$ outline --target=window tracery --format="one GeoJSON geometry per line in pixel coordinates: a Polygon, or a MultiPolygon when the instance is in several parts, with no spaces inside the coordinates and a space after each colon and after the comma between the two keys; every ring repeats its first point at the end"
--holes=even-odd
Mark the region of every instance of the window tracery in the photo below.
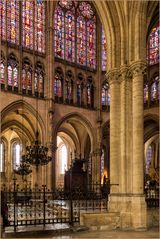
{"type": "Polygon", "coordinates": [[[104,84],[102,86],[102,109],[107,109],[107,108],[110,104],[110,93],[109,86],[108,82],[104,82],[104,84]]]}
{"type": "Polygon", "coordinates": [[[5,62],[3,61],[5,61],[3,56],[1,54],[0,65],[0,84],[5,84],[5,62]]]}
{"type": "Polygon", "coordinates": [[[18,87],[18,64],[14,56],[12,55],[11,55],[8,60],[8,86],[13,87],[11,86],[15,87],[18,87]]]}
{"type": "Polygon", "coordinates": [[[96,17],[93,9],[90,3],[85,2],[71,1],[62,1],[62,0],[58,2],[54,15],[55,47],[55,56],[62,59],[79,64],[79,65],[86,66],[92,69],[96,69],[96,17]],[[63,54],[65,49],[65,55],[63,54]],[[77,56],[75,58],[75,52],[77,56]]]}
{"type": "Polygon", "coordinates": [[[73,102],[73,76],[71,71],[68,71],[66,76],[66,80],[65,82],[66,86],[65,84],[66,96],[66,103],[72,104],[73,102]]]}
{"type": "Polygon", "coordinates": [[[89,108],[93,108],[94,106],[94,88],[92,78],[89,77],[86,87],[87,97],[87,105],[89,108]]]}
{"type": "Polygon", "coordinates": [[[22,72],[22,89],[24,94],[26,91],[27,90],[31,92],[32,92],[32,68],[30,63],[28,59],[24,59],[23,61],[22,72]]]}
{"type": "Polygon", "coordinates": [[[37,96],[44,97],[44,72],[42,64],[39,61],[36,65],[35,71],[34,82],[34,87],[35,95],[37,96]]]}
{"type": "Polygon", "coordinates": [[[54,94],[56,102],[62,102],[63,96],[63,74],[61,69],[59,68],[57,68],[55,72],[54,85],[54,94]]]}

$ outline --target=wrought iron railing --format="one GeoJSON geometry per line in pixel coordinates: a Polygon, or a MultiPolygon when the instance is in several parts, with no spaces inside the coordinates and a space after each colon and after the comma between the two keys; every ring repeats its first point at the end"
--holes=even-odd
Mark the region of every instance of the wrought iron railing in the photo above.
{"type": "Polygon", "coordinates": [[[54,191],[48,190],[44,184],[41,189],[37,188],[30,190],[21,190],[16,187],[12,190],[8,190],[4,188],[2,193],[3,199],[3,203],[2,207],[5,205],[8,211],[6,212],[8,220],[5,226],[12,226],[16,230],[17,226],[38,225],[42,224],[42,225],[58,223],[68,223],[69,225],[73,225],[80,222],[80,212],[89,211],[107,211],[107,194],[103,192],[101,185],[96,184],[92,184],[87,186],[87,190],[83,191],[79,188],[75,188],[71,191],[66,191],[65,192],[63,188],[59,188],[54,191]]]}
{"type": "Polygon", "coordinates": [[[147,207],[150,208],[159,207],[159,187],[158,185],[154,185],[152,186],[149,185],[145,186],[145,192],[147,207]]]}

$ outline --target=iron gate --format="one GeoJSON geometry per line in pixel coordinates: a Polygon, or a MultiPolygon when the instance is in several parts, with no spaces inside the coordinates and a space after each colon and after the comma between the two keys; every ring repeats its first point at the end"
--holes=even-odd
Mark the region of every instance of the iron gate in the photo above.
{"type": "Polygon", "coordinates": [[[41,189],[37,188],[33,190],[20,190],[15,186],[16,190],[11,190],[3,189],[3,200],[7,207],[7,214],[8,222],[6,226],[12,226],[16,229],[17,226],[38,225],[42,225],[58,223],[67,223],[73,225],[80,222],[80,212],[91,211],[107,211],[107,195],[106,191],[102,190],[101,185],[96,184],[92,184],[87,186],[87,190],[83,191],[79,188],[75,188],[71,191],[66,191],[62,188],[58,188],[57,190],[53,191],[48,190],[44,184],[41,189]]]}

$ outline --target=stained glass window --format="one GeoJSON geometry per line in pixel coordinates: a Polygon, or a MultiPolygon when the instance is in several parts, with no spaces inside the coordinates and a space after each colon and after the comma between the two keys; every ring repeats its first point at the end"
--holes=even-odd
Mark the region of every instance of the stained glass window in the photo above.
{"type": "Polygon", "coordinates": [[[32,70],[29,62],[26,60],[26,62],[25,60],[23,64],[22,75],[22,89],[26,90],[26,89],[31,91],[32,89],[32,70]]]}
{"type": "Polygon", "coordinates": [[[102,27],[102,71],[106,71],[107,59],[107,52],[106,39],[104,30],[102,27]]]}
{"type": "Polygon", "coordinates": [[[21,161],[22,147],[20,144],[16,142],[16,143],[13,144],[13,169],[17,169],[18,165],[19,166],[21,161]]]}
{"type": "Polygon", "coordinates": [[[102,89],[102,107],[105,106],[109,106],[110,104],[110,96],[109,85],[107,82],[103,84],[102,89]]]}
{"type": "Polygon", "coordinates": [[[58,1],[54,16],[54,28],[55,56],[68,61],[76,63],[83,66],[88,66],[89,68],[96,69],[96,18],[92,7],[89,3],[85,2],[70,1],[64,0],[60,0],[62,1],[58,1]],[[75,56],[76,53],[76,58],[75,56]]]}
{"type": "Polygon", "coordinates": [[[88,21],[87,24],[87,66],[94,69],[96,65],[96,60],[95,62],[96,56],[96,26],[94,21],[88,21]]]}
{"type": "Polygon", "coordinates": [[[93,107],[93,103],[94,95],[93,96],[94,92],[93,85],[91,80],[90,79],[87,83],[86,87],[87,93],[87,106],[89,107],[93,107]]]}
{"type": "Polygon", "coordinates": [[[65,43],[66,49],[65,53],[66,51],[65,59],[69,61],[74,62],[75,60],[75,23],[74,16],[69,10],[66,14],[65,24],[66,28],[65,35],[66,42],[65,43]]]}
{"type": "Polygon", "coordinates": [[[80,15],[77,19],[77,63],[81,65],[86,65],[86,24],[85,19],[81,16],[80,15]]]}
{"type": "Polygon", "coordinates": [[[8,85],[11,86],[18,87],[18,68],[17,63],[14,57],[10,57],[9,61],[8,62],[8,85]]]}
{"type": "Polygon", "coordinates": [[[36,67],[35,73],[34,84],[34,88],[35,92],[37,92],[41,95],[39,96],[43,96],[44,92],[44,74],[43,69],[41,65],[42,64],[38,64],[36,67]]]}
{"type": "Polygon", "coordinates": [[[37,3],[35,5],[35,25],[34,30],[35,28],[35,50],[39,51],[40,52],[45,52],[45,4],[43,0],[37,0],[37,3]]]}
{"type": "Polygon", "coordinates": [[[23,42],[23,46],[27,47],[28,48],[33,49],[33,15],[34,17],[33,10],[33,2],[29,0],[23,0],[22,3],[22,21],[23,27],[22,25],[23,36],[22,40],[23,42]]]}
{"type": "Polygon", "coordinates": [[[19,0],[8,0],[7,3],[7,40],[11,42],[12,43],[20,44],[19,43],[19,0]]]}
{"type": "Polygon", "coordinates": [[[146,174],[150,173],[149,172],[149,169],[152,158],[152,152],[153,154],[152,150],[152,146],[150,144],[148,148],[147,147],[146,158],[146,174]]]}
{"type": "Polygon", "coordinates": [[[148,56],[149,54],[148,60],[150,65],[151,65],[155,64],[159,62],[159,46],[160,30],[160,23],[158,23],[152,30],[149,36],[148,51],[148,56]]]}
{"type": "Polygon", "coordinates": [[[3,142],[1,143],[0,144],[0,172],[4,172],[5,170],[5,146],[3,142]]]}
{"type": "Polygon", "coordinates": [[[151,86],[151,101],[155,101],[157,97],[157,86],[155,81],[151,86]]]}
{"type": "Polygon", "coordinates": [[[1,84],[5,84],[5,69],[4,60],[1,55],[0,66],[0,82],[1,84]]]}
{"type": "Polygon", "coordinates": [[[145,84],[144,87],[144,103],[147,103],[148,101],[148,84],[145,84]]]}
{"type": "Polygon", "coordinates": [[[72,72],[70,71],[68,71],[65,84],[66,84],[65,88],[66,92],[66,99],[67,103],[72,103],[73,101],[73,87],[72,72]]]}
{"type": "Polygon", "coordinates": [[[0,0],[0,35],[3,40],[6,40],[6,2],[8,1],[4,0],[0,0]]]}
{"type": "Polygon", "coordinates": [[[84,88],[83,77],[80,73],[78,76],[78,78],[76,83],[77,87],[77,104],[81,106],[83,105],[84,101],[84,88]]]}
{"type": "Polygon", "coordinates": [[[54,87],[54,92],[55,96],[60,97],[62,97],[62,79],[60,75],[61,74],[56,73],[58,74],[55,74],[54,87]]]}
{"type": "Polygon", "coordinates": [[[55,49],[55,56],[59,57],[63,59],[64,59],[64,13],[60,7],[57,7],[55,11],[54,18],[54,25],[55,31],[54,35],[55,49]]]}

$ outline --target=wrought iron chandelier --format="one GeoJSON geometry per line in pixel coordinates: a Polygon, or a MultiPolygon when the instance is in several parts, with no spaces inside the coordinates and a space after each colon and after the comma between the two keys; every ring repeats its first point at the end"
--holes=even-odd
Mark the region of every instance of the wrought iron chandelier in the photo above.
{"type": "Polygon", "coordinates": [[[30,165],[25,162],[22,160],[20,164],[17,169],[14,170],[14,173],[22,176],[22,178],[27,175],[28,175],[33,171],[30,169],[30,165]]]}
{"type": "Polygon", "coordinates": [[[38,130],[36,133],[36,139],[34,144],[30,146],[27,146],[26,149],[26,154],[22,156],[23,161],[32,165],[35,165],[37,168],[40,164],[41,166],[43,165],[47,165],[52,159],[52,157],[48,156],[48,148],[40,144],[40,142],[38,140],[38,130]]]}

